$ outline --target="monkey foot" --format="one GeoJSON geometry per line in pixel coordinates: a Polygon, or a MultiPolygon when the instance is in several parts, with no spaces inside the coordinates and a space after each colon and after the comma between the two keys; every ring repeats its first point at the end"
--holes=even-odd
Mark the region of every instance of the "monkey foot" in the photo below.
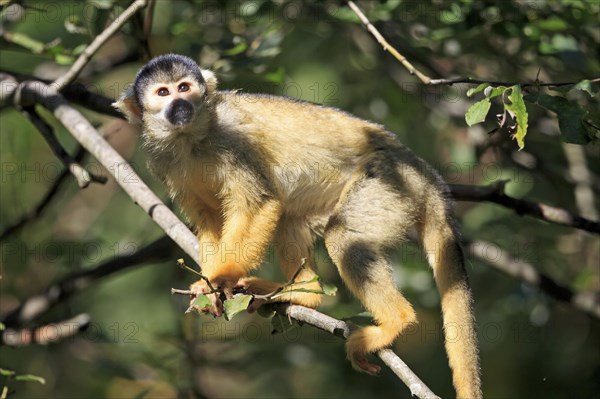
{"type": "Polygon", "coordinates": [[[375,375],[379,373],[381,369],[381,367],[377,365],[368,362],[368,361],[365,356],[361,356],[356,359],[356,364],[360,369],[360,370],[372,375],[375,375]]]}

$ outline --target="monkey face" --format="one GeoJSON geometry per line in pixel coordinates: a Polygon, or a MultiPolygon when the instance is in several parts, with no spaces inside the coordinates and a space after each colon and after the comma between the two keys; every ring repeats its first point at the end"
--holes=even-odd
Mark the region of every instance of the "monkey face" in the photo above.
{"type": "Polygon", "coordinates": [[[213,73],[208,70],[203,70],[190,58],[174,54],[168,54],[154,58],[138,72],[134,84],[128,88],[114,105],[118,109],[123,112],[131,123],[144,125],[144,134],[155,138],[166,139],[182,133],[191,133],[203,131],[202,127],[207,123],[208,105],[216,90],[217,80],[213,73]]]}
{"type": "Polygon", "coordinates": [[[182,79],[170,82],[158,82],[150,85],[142,92],[144,119],[150,118],[164,125],[168,130],[175,131],[179,130],[184,131],[188,127],[193,124],[195,116],[202,106],[203,100],[206,90],[205,85],[193,79],[189,75],[182,79]]]}

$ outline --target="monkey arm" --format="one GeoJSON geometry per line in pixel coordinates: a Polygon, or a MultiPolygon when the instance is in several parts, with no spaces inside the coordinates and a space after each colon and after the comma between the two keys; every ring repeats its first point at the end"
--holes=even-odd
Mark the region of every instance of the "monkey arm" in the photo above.
{"type": "Polygon", "coordinates": [[[248,272],[259,266],[277,227],[278,221],[281,215],[281,203],[276,199],[269,197],[253,203],[246,197],[241,206],[239,201],[229,201],[225,203],[223,228],[221,238],[211,258],[207,260],[205,272],[210,281],[216,286],[229,289],[233,288],[240,278],[246,276],[248,272]]]}

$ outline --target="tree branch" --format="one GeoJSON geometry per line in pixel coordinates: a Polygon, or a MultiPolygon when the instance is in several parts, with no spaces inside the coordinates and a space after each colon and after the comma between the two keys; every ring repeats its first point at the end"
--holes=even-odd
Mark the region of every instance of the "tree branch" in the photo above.
{"type": "Polygon", "coordinates": [[[2,321],[6,326],[17,327],[30,322],[49,311],[55,306],[69,298],[73,295],[82,291],[98,280],[113,274],[138,265],[165,261],[174,255],[174,251],[176,247],[168,236],[163,236],[132,254],[120,256],[105,262],[99,266],[74,273],[51,285],[42,293],[31,297],[23,301],[19,306],[4,317],[2,321]]]}
{"type": "MultiPolygon", "coordinates": [[[[114,100],[102,95],[94,93],[86,88],[83,84],[76,82],[63,87],[61,94],[69,101],[82,106],[96,112],[121,119],[125,119],[124,115],[111,106],[114,100]]],[[[2,85],[2,89],[10,91],[15,89],[11,86],[17,86],[20,82],[30,80],[40,81],[46,84],[51,84],[50,80],[41,79],[31,75],[19,73],[14,71],[0,70],[0,81],[2,85]]],[[[0,108],[8,106],[13,104],[0,104],[0,108]]]]}
{"type": "Polygon", "coordinates": [[[22,112],[32,123],[36,127],[48,144],[55,155],[62,161],[66,168],[75,178],[80,188],[86,188],[90,183],[94,182],[102,184],[105,184],[108,180],[106,176],[99,176],[89,172],[78,163],[62,146],[58,140],[52,128],[38,114],[33,106],[24,107],[22,112]]]}
{"type": "MultiPolygon", "coordinates": [[[[306,323],[344,339],[348,337],[351,331],[350,326],[343,321],[336,319],[312,309],[297,305],[283,304],[276,304],[274,307],[278,313],[297,320],[306,323]]],[[[438,398],[404,362],[390,349],[385,349],[377,352],[377,356],[405,383],[413,395],[423,399],[431,399],[438,398]]]]}
{"type": "Polygon", "coordinates": [[[568,226],[594,233],[600,234],[600,223],[573,214],[567,210],[540,203],[538,203],[526,200],[513,198],[505,194],[504,189],[507,181],[499,181],[487,186],[450,185],[451,191],[454,198],[459,201],[469,201],[478,202],[485,201],[492,202],[513,210],[519,215],[526,215],[556,224],[568,226]]]}
{"type": "Polygon", "coordinates": [[[114,34],[138,11],[147,6],[147,0],[136,0],[121,14],[100,34],[88,45],[68,71],[53,83],[54,88],[58,91],[60,91],[68,84],[72,82],[102,45],[114,34]]]}
{"type": "MultiPolygon", "coordinates": [[[[18,231],[28,223],[40,217],[51,203],[60,189],[67,180],[67,178],[70,174],[69,169],[64,169],[54,182],[50,188],[33,209],[23,215],[15,222],[4,229],[0,234],[0,242],[1,242],[11,235],[18,231]]],[[[76,162],[81,162],[86,152],[83,147],[79,146],[74,157],[73,157],[76,162]]]]}
{"type": "MultiPolygon", "coordinates": [[[[474,79],[467,77],[460,77],[449,79],[433,79],[427,75],[421,72],[410,63],[399,51],[389,44],[383,36],[372,24],[369,20],[353,1],[347,1],[348,5],[375,38],[381,45],[385,51],[389,51],[391,55],[395,58],[407,69],[410,74],[418,77],[421,82],[429,86],[440,85],[451,85],[459,83],[468,84],[479,84],[486,83],[495,86],[509,86],[519,85],[522,87],[528,87],[532,86],[541,87],[558,87],[578,84],[578,82],[542,83],[538,81],[526,83],[497,81],[474,79]]],[[[590,79],[591,82],[600,82],[600,78],[590,79]]]]}
{"type": "Polygon", "coordinates": [[[1,332],[0,339],[0,346],[20,347],[35,344],[39,344],[43,345],[60,341],[73,336],[85,330],[89,326],[90,320],[90,316],[84,313],[62,322],[48,324],[34,328],[15,329],[9,328],[1,332]]]}
{"type": "Polygon", "coordinates": [[[160,199],[156,196],[134,171],[130,164],[115,151],[87,120],[60,95],[54,88],[39,81],[25,81],[16,87],[2,85],[3,90],[0,90],[0,104],[12,102],[18,106],[26,106],[39,103],[51,111],[54,115],[83,147],[95,157],[113,176],[117,182],[132,199],[135,203],[142,207],[159,226],[199,265],[199,245],[195,236],[160,199]],[[124,169],[128,173],[123,173],[124,169]]]}
{"type": "Polygon", "coordinates": [[[560,301],[565,302],[578,309],[589,314],[594,317],[600,319],[600,295],[597,293],[575,293],[570,289],[557,283],[551,278],[545,274],[537,271],[535,267],[529,263],[519,260],[512,260],[512,258],[508,253],[492,243],[481,241],[475,241],[465,246],[467,253],[476,257],[504,273],[512,277],[523,281],[532,286],[537,287],[549,296],[560,301]],[[494,257],[488,256],[487,249],[494,246],[494,257]]]}

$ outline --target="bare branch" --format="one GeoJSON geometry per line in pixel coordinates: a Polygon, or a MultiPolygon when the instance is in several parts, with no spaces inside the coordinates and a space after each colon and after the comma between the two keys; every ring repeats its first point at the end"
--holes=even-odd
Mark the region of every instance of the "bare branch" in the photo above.
{"type": "Polygon", "coordinates": [[[138,205],[147,212],[150,217],[199,265],[199,246],[196,236],[177,217],[148,187],[141,179],[125,159],[115,151],[87,120],[60,95],[54,88],[39,81],[29,81],[22,83],[15,88],[7,87],[0,91],[0,103],[12,102],[21,106],[26,106],[39,103],[52,112],[55,116],[84,148],[94,156],[113,176],[117,182],[132,199],[138,205]]]}
{"type": "Polygon", "coordinates": [[[82,291],[100,279],[134,266],[165,261],[174,255],[175,246],[169,237],[163,236],[132,254],[114,258],[96,267],[71,274],[56,283],[51,285],[42,293],[31,297],[23,301],[20,306],[5,316],[2,321],[7,326],[19,326],[34,320],[71,296],[82,291]]]}
{"type": "Polygon", "coordinates": [[[454,185],[450,185],[451,191],[454,198],[459,201],[475,201],[473,202],[487,201],[492,202],[513,210],[520,215],[526,215],[556,224],[568,226],[594,233],[600,234],[600,223],[573,214],[566,210],[541,203],[520,199],[513,198],[505,194],[504,189],[507,181],[499,181],[495,183],[487,186],[454,185]]]}
{"type": "Polygon", "coordinates": [[[389,51],[409,72],[411,75],[415,75],[425,84],[431,84],[431,78],[418,70],[401,54],[394,47],[390,45],[380,32],[375,28],[361,10],[357,7],[353,1],[348,1],[349,6],[376,39],[382,46],[385,51],[389,51]]]}
{"type": "Polygon", "coordinates": [[[575,293],[570,289],[559,284],[545,274],[540,272],[531,264],[520,260],[514,260],[508,253],[492,243],[481,241],[475,241],[465,246],[468,254],[478,258],[497,269],[512,277],[523,281],[530,285],[537,287],[551,297],[564,302],[568,303],[574,307],[589,314],[594,317],[600,319],[600,297],[599,293],[575,293]],[[487,249],[492,246],[495,248],[495,256],[491,257],[487,255],[487,249]]]}
{"type": "Polygon", "coordinates": [[[0,338],[0,346],[20,347],[35,344],[39,344],[43,345],[60,341],[73,336],[83,331],[89,326],[90,320],[90,316],[84,313],[76,316],[68,320],[56,323],[47,324],[39,327],[33,328],[16,329],[8,328],[1,333],[0,338]]]}
{"type": "Polygon", "coordinates": [[[51,126],[44,121],[35,110],[33,106],[23,108],[23,114],[31,121],[41,134],[48,144],[53,152],[64,164],[66,168],[75,178],[80,188],[86,188],[90,183],[94,182],[102,184],[106,183],[108,179],[104,176],[100,176],[90,173],[71,157],[68,153],[62,146],[58,140],[51,126]]]}
{"type": "MultiPolygon", "coordinates": [[[[4,229],[0,234],[0,242],[1,242],[11,235],[18,231],[28,223],[35,220],[43,214],[63,185],[67,181],[67,177],[71,174],[68,169],[64,169],[61,173],[55,180],[51,187],[33,209],[25,213],[15,222],[4,229]]],[[[74,157],[73,157],[76,162],[81,162],[86,152],[83,147],[79,146],[74,157]]]]}
{"type": "MultiPolygon", "coordinates": [[[[356,5],[353,1],[347,1],[348,5],[375,38],[381,45],[385,51],[389,51],[408,71],[412,75],[417,76],[424,84],[432,86],[437,85],[451,85],[460,83],[467,84],[479,84],[486,83],[495,86],[510,86],[519,85],[522,87],[536,86],[541,87],[554,87],[574,85],[580,82],[543,83],[538,81],[526,83],[497,81],[474,79],[467,77],[461,77],[449,79],[433,79],[427,75],[421,72],[410,63],[399,51],[389,44],[383,36],[372,24],[360,9],[356,5]]],[[[591,82],[599,82],[600,78],[590,79],[591,82]]]]}
{"type": "MultiPolygon", "coordinates": [[[[282,304],[278,304],[274,306],[278,313],[279,313],[311,325],[341,338],[347,338],[351,331],[350,326],[343,321],[336,319],[312,309],[297,305],[282,304]]],[[[392,350],[388,349],[377,351],[377,356],[409,387],[411,394],[420,398],[434,399],[439,397],[432,392],[392,350]]]]}
{"type": "Polygon", "coordinates": [[[136,0],[121,14],[100,34],[88,45],[68,71],[54,82],[53,85],[57,91],[61,91],[65,86],[73,81],[93,56],[105,42],[123,26],[134,14],[147,5],[147,0],[136,0]]]}

